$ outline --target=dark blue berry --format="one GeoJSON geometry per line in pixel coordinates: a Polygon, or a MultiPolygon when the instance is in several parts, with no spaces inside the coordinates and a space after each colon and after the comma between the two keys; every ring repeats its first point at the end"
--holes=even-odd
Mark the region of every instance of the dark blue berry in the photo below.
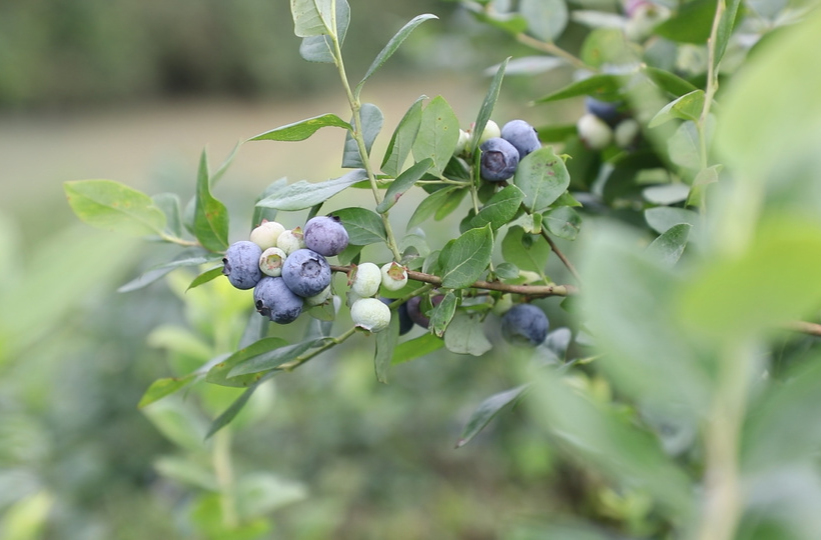
{"type": "Polygon", "coordinates": [[[259,313],[277,323],[284,324],[292,322],[298,318],[302,311],[303,305],[303,299],[292,292],[281,277],[274,277],[264,276],[254,288],[254,299],[256,308],[259,313]]]}
{"type": "Polygon", "coordinates": [[[585,105],[588,112],[596,116],[613,128],[622,118],[622,114],[618,110],[621,103],[603,101],[587,96],[585,99],[585,105]]]}
{"type": "Polygon", "coordinates": [[[285,283],[294,294],[303,297],[310,297],[320,293],[331,283],[331,269],[325,257],[311,249],[300,249],[288,255],[282,268],[282,277],[285,283]]]}
{"type": "Polygon", "coordinates": [[[340,253],[347,247],[349,240],[348,234],[338,217],[328,216],[320,216],[313,218],[307,222],[304,228],[304,240],[306,247],[326,257],[336,255],[340,253]]]}
{"type": "Polygon", "coordinates": [[[518,304],[505,313],[502,319],[502,334],[505,340],[516,346],[535,347],[544,341],[547,335],[549,324],[547,317],[541,309],[531,304],[518,304]]]}
{"type": "Polygon", "coordinates": [[[509,142],[501,138],[491,138],[484,142],[480,147],[482,151],[481,158],[481,177],[486,180],[494,182],[507,180],[514,175],[519,162],[519,151],[509,142]]]}
{"type": "Polygon", "coordinates": [[[523,120],[512,120],[504,125],[501,130],[501,137],[513,145],[519,153],[520,160],[530,153],[540,148],[541,144],[537,132],[533,126],[523,120]]]}
{"type": "Polygon", "coordinates": [[[260,247],[254,243],[249,241],[240,241],[231,245],[226,251],[223,261],[223,273],[234,287],[245,290],[253,288],[258,283],[262,276],[259,265],[259,261],[262,251],[260,247]]]}

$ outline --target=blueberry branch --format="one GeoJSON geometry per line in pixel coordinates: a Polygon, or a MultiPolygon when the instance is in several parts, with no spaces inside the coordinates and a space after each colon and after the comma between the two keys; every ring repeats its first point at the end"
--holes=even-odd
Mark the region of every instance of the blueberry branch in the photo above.
{"type": "MultiPolygon", "coordinates": [[[[543,285],[514,285],[496,281],[487,281],[479,280],[471,284],[470,288],[490,290],[523,295],[530,297],[568,296],[578,294],[578,290],[575,286],[569,285],[559,285],[555,284],[543,285]]],[[[409,270],[408,275],[409,279],[437,286],[442,286],[442,278],[434,275],[409,270]]],[[[350,266],[331,265],[331,270],[337,272],[348,273],[352,270],[350,266]]]]}
{"type": "Polygon", "coordinates": [[[558,247],[555,243],[550,237],[544,229],[542,229],[541,232],[542,237],[547,241],[551,249],[559,258],[566,267],[578,282],[581,283],[581,278],[574,266],[558,247]]]}
{"type": "Polygon", "coordinates": [[[306,353],[297,357],[292,361],[281,365],[276,369],[279,371],[292,371],[301,365],[329,349],[342,343],[356,333],[356,327],[352,327],[338,336],[329,338],[319,347],[308,353],[306,353]]]}
{"type": "Polygon", "coordinates": [[[577,68],[589,71],[595,73],[599,70],[587,64],[579,58],[559,47],[555,43],[542,41],[532,37],[524,33],[516,34],[516,41],[532,48],[552,55],[561,58],[577,68]]]}

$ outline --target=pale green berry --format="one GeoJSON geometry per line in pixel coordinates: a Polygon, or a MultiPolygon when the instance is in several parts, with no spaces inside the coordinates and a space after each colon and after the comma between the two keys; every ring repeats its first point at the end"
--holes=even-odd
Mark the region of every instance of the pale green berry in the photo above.
{"type": "Polygon", "coordinates": [[[356,266],[351,279],[351,287],[354,292],[361,297],[365,298],[373,296],[377,293],[382,282],[382,274],[380,268],[374,263],[366,262],[356,266]]]}
{"type": "Polygon", "coordinates": [[[408,276],[407,269],[395,262],[390,262],[381,267],[381,283],[388,291],[397,291],[403,288],[408,283],[408,276]]]}
{"type": "Polygon", "coordinates": [[[286,257],[286,253],[282,250],[276,247],[270,247],[265,250],[260,257],[259,263],[260,269],[264,274],[274,277],[281,277],[282,267],[286,257]]]}
{"type": "Polygon", "coordinates": [[[492,308],[492,312],[497,315],[501,316],[513,307],[512,295],[508,294],[503,294],[494,304],[492,308]]]}
{"type": "Polygon", "coordinates": [[[486,141],[492,138],[497,138],[501,137],[501,130],[497,123],[492,120],[488,120],[482,133],[479,138],[478,142],[480,145],[486,141]]]}
{"type": "Polygon", "coordinates": [[[626,119],[619,123],[614,130],[614,138],[616,145],[622,148],[630,148],[636,140],[640,132],[640,125],[635,119],[626,119]]]}
{"type": "Polygon", "coordinates": [[[286,230],[280,234],[277,240],[277,247],[284,251],[288,255],[300,249],[304,249],[306,246],[303,238],[303,234],[300,227],[297,227],[291,230],[286,230]]]}
{"type": "Polygon", "coordinates": [[[331,287],[330,285],[318,294],[304,299],[305,305],[313,307],[327,303],[331,299],[332,295],[331,287]]]}
{"type": "Polygon", "coordinates": [[[250,241],[256,244],[263,250],[277,246],[277,241],[279,237],[285,230],[283,225],[275,221],[262,220],[264,221],[257,227],[252,230],[250,234],[250,241]]]}
{"type": "Polygon", "coordinates": [[[464,153],[470,141],[470,135],[467,131],[460,129],[459,136],[456,148],[454,150],[453,155],[458,156],[464,153]]]}
{"type": "Polygon", "coordinates": [[[391,311],[388,306],[378,299],[374,298],[364,298],[354,302],[350,310],[350,314],[354,324],[358,327],[373,333],[380,332],[389,326],[391,318],[391,311]]]}
{"type": "Polygon", "coordinates": [[[595,150],[601,150],[609,146],[613,138],[613,131],[606,123],[591,113],[586,113],[578,120],[577,125],[578,133],[580,138],[588,148],[595,150]]]}

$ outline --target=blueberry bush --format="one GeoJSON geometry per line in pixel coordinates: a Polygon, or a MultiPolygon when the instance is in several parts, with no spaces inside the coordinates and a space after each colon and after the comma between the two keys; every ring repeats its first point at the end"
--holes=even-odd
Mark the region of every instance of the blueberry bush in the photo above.
{"type": "MultiPolygon", "coordinates": [[[[198,446],[161,412],[175,392],[209,393],[213,386],[245,389],[201,431],[225,456],[231,424],[254,421],[271,377],[300,377],[300,368],[353,338],[372,343],[375,377],[384,383],[400,372],[394,367],[442,349],[461,355],[493,356],[508,364],[522,384],[487,397],[467,420],[456,446],[468,445],[490,422],[519,422],[509,411],[521,408],[573,467],[586,471],[563,515],[531,516],[508,531],[509,538],[812,539],[821,528],[820,426],[814,409],[821,384],[817,343],[821,293],[816,274],[821,261],[821,160],[821,72],[812,68],[821,45],[821,19],[808,2],[717,0],[608,2],[548,0],[460,1],[461,9],[492,31],[533,50],[533,55],[506,59],[492,68],[486,96],[473,118],[458,118],[444,96],[418,98],[388,134],[379,107],[362,99],[367,83],[421,24],[437,18],[427,13],[411,20],[387,43],[358,81],[347,72],[342,51],[352,13],[347,0],[290,0],[291,12],[303,59],[336,69],[350,111],[320,114],[249,137],[247,144],[294,144],[325,128],[346,131],[339,177],[317,182],[277,180],[260,193],[249,228],[230,243],[228,210],[212,193],[240,146],[213,173],[203,152],[193,199],[183,206],[175,193],[147,195],[110,180],[82,180],[64,184],[70,206],[88,224],[178,246],[178,256],[121,287],[125,292],[144,287],[183,266],[200,272],[183,289],[225,279],[236,289],[221,289],[232,309],[215,318],[210,332],[221,336],[216,354],[172,378],[159,379],[146,390],[139,407],[194,455],[198,446]],[[563,70],[572,73],[569,84],[533,99],[534,104],[585,104],[576,122],[534,126],[526,119],[492,117],[505,78],[563,70]],[[398,223],[392,213],[412,190],[425,196],[406,223],[398,223]],[[350,189],[363,204],[324,213],[326,201],[350,189]],[[277,221],[289,212],[308,212],[302,225],[288,229],[277,221]],[[390,137],[384,156],[371,155],[378,136],[390,137]],[[440,249],[430,248],[442,234],[447,239],[440,249]],[[567,323],[549,331],[549,319],[567,323]]],[[[242,485],[220,484],[220,458],[212,471],[195,458],[166,461],[165,473],[218,493],[203,499],[199,512],[220,522],[215,530],[255,537],[267,511],[303,495],[297,486],[283,486],[267,473],[251,474],[242,485]]]]}

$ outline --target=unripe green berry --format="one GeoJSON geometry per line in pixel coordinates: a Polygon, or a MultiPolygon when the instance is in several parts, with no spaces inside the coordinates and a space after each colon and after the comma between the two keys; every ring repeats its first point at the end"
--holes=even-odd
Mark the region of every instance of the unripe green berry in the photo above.
{"type": "Polygon", "coordinates": [[[391,311],[388,306],[378,299],[374,298],[363,298],[353,303],[350,312],[351,318],[356,326],[373,333],[380,332],[389,326],[391,318],[391,311]]]}
{"type": "Polygon", "coordinates": [[[305,298],[304,301],[305,305],[311,307],[321,305],[327,303],[331,299],[332,295],[331,287],[330,285],[319,293],[317,295],[305,298]]]}
{"type": "Polygon", "coordinates": [[[586,113],[577,122],[578,135],[587,147],[593,150],[602,150],[611,144],[613,137],[613,131],[606,123],[591,113],[586,113]]]}
{"type": "Polygon", "coordinates": [[[640,125],[635,119],[626,119],[619,123],[614,130],[614,139],[617,146],[621,148],[630,148],[636,141],[640,132],[640,125]]]}
{"type": "Polygon", "coordinates": [[[300,249],[304,249],[306,246],[303,237],[302,229],[299,226],[291,230],[286,230],[280,234],[277,240],[277,246],[288,255],[300,249]]]}
{"type": "Polygon", "coordinates": [[[263,220],[262,223],[251,231],[249,239],[263,250],[277,246],[277,240],[279,237],[285,230],[284,226],[275,221],[271,221],[263,220]]]}
{"type": "Polygon", "coordinates": [[[488,140],[492,138],[497,138],[501,137],[501,130],[497,123],[492,120],[488,120],[486,124],[484,129],[479,138],[478,144],[482,145],[481,144],[488,140]]]}
{"type": "Polygon", "coordinates": [[[381,282],[382,286],[389,291],[397,291],[403,288],[408,283],[408,276],[407,269],[395,262],[391,262],[381,266],[381,273],[382,277],[381,282]]]}
{"type": "Polygon", "coordinates": [[[459,156],[465,152],[470,141],[470,135],[467,131],[460,129],[459,136],[456,148],[454,149],[453,156],[459,156]]]}
{"type": "Polygon", "coordinates": [[[286,255],[284,251],[276,247],[272,247],[267,249],[261,254],[259,262],[260,270],[265,274],[272,277],[277,277],[281,276],[282,266],[286,258],[286,255]]]}
{"type": "Polygon", "coordinates": [[[375,263],[365,262],[355,267],[351,279],[351,287],[353,291],[362,298],[372,297],[377,293],[382,282],[382,274],[380,269],[375,263]]]}

